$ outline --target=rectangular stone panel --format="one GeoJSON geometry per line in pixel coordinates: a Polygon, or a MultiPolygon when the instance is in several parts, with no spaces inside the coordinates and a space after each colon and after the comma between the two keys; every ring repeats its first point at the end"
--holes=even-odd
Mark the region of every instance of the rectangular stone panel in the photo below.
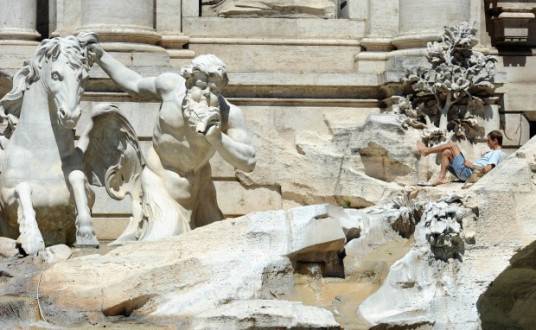
{"type": "Polygon", "coordinates": [[[365,20],[347,20],[343,19],[323,20],[300,18],[293,19],[277,18],[265,18],[261,19],[253,18],[236,18],[230,19],[215,17],[183,17],[183,33],[193,38],[201,37],[212,38],[228,38],[232,37],[247,38],[287,38],[294,39],[298,38],[303,39],[351,39],[356,40],[365,36],[365,20]]]}
{"type": "Polygon", "coordinates": [[[536,112],[536,84],[530,83],[513,83],[502,87],[497,91],[504,93],[504,107],[506,112],[515,112],[524,111],[532,113],[536,112]]]}
{"type": "MultiPolygon", "coordinates": [[[[193,40],[189,47],[198,54],[216,54],[226,63],[227,67],[230,72],[258,72],[297,73],[301,74],[306,73],[348,73],[356,71],[355,57],[360,51],[360,46],[318,46],[314,45],[310,46],[304,45],[265,45],[229,44],[225,45],[196,43],[193,40]]],[[[316,83],[322,83],[321,80],[316,83]]]]}

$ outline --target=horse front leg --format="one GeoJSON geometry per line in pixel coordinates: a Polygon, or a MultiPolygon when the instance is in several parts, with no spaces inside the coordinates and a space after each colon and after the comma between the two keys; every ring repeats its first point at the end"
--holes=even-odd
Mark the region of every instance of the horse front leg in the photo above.
{"type": "Polygon", "coordinates": [[[76,208],[76,239],[75,246],[82,247],[98,247],[99,243],[94,232],[91,221],[91,212],[88,205],[88,199],[86,187],[87,185],[87,181],[84,173],[79,170],[74,170],[68,174],[68,179],[73,195],[76,208]]]}
{"type": "Polygon", "coordinates": [[[27,182],[21,182],[15,188],[15,196],[18,203],[17,215],[17,219],[19,226],[20,235],[17,240],[19,244],[21,244],[22,249],[29,255],[36,255],[38,251],[43,250],[45,247],[42,235],[38,227],[35,210],[34,210],[31,196],[32,192],[31,187],[27,182]]]}

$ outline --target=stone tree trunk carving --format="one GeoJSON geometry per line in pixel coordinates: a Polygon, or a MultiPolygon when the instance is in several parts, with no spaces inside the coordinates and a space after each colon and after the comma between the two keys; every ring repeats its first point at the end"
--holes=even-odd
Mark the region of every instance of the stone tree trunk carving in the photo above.
{"type": "Polygon", "coordinates": [[[410,119],[419,121],[432,128],[438,128],[443,132],[452,132],[458,138],[471,140],[484,134],[483,128],[478,125],[477,117],[484,117],[484,105],[494,92],[495,58],[472,49],[477,43],[476,34],[477,30],[468,23],[463,23],[458,25],[445,28],[441,41],[428,43],[426,58],[430,65],[417,67],[410,70],[403,79],[404,88],[407,92],[405,106],[411,105],[411,111],[403,111],[404,113],[413,114],[410,119]]]}

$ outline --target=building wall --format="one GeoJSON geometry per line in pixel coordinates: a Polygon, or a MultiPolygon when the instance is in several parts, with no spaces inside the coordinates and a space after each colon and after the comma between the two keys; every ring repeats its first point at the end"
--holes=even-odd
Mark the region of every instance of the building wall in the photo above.
{"type": "MultiPolygon", "coordinates": [[[[258,167],[254,184],[249,184],[217,156],[212,162],[221,207],[226,215],[234,216],[253,211],[293,206],[302,203],[324,201],[337,202],[345,195],[344,188],[328,185],[329,177],[323,178],[322,173],[329,173],[349,158],[330,149],[337,130],[359,127],[369,114],[379,112],[379,102],[394,92],[406,66],[422,62],[426,43],[438,39],[444,25],[470,20],[480,27],[480,48],[485,52],[497,54],[485,30],[484,3],[479,0],[428,0],[425,5],[421,0],[349,0],[337,18],[240,18],[202,17],[198,0],[49,0],[47,10],[38,11],[37,0],[0,1],[0,96],[10,88],[10,77],[31,54],[40,38],[66,35],[84,31],[96,31],[104,47],[122,62],[145,76],[176,70],[199,54],[212,53],[223,59],[228,67],[230,83],[224,95],[242,108],[258,149],[258,167]],[[39,36],[35,17],[48,14],[48,27],[38,31],[48,31],[49,35],[39,36]],[[281,164],[287,164],[288,172],[294,168],[305,169],[310,172],[292,173],[281,179],[275,171],[285,171],[281,164]],[[313,145],[322,152],[310,157],[303,149],[313,145]],[[310,188],[319,179],[324,191],[320,192],[310,188]],[[316,198],[304,198],[308,193],[316,198]]],[[[506,131],[508,148],[513,150],[530,138],[530,120],[536,120],[532,91],[536,88],[534,57],[514,55],[499,57],[498,94],[502,99],[503,127],[506,131]],[[514,60],[525,61],[524,65],[509,65],[514,60]]],[[[144,147],[150,144],[154,118],[159,106],[157,100],[133,98],[119,90],[98,67],[94,67],[83,101],[84,115],[79,128],[86,126],[88,114],[94,102],[115,102],[132,122],[144,147]]],[[[93,211],[100,239],[112,239],[119,233],[130,213],[129,203],[113,201],[102,191],[97,191],[97,201],[93,211]]],[[[363,166],[356,159],[354,169],[359,170],[363,166]]]]}

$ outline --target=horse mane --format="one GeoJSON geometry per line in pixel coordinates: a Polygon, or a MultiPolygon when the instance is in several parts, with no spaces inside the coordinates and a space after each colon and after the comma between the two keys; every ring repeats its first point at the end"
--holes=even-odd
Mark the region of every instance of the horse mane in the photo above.
{"type": "Polygon", "coordinates": [[[89,54],[87,45],[99,42],[95,33],[79,33],[77,36],[57,37],[50,39],[44,39],[37,48],[31,60],[25,61],[22,68],[14,74],[12,88],[5,96],[0,99],[0,122],[8,121],[8,125],[13,130],[17,120],[20,115],[24,93],[29,87],[33,83],[40,79],[40,72],[44,59],[55,61],[62,54],[66,55],[69,65],[76,67],[83,67],[87,72],[94,61],[93,57],[89,54]]]}

